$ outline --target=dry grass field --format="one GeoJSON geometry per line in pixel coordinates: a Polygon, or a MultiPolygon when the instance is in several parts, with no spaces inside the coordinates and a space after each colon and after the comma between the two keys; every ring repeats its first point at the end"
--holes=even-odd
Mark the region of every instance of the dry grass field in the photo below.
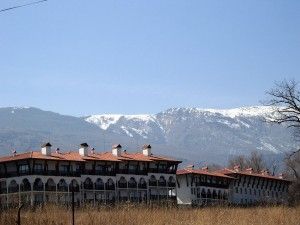
{"type": "MultiPolygon", "coordinates": [[[[300,207],[286,207],[282,206],[266,207],[241,208],[219,207],[195,208],[153,207],[151,208],[127,205],[111,208],[92,208],[76,209],[75,218],[76,225],[300,225],[300,207]]],[[[42,208],[38,208],[34,210],[23,210],[21,218],[22,225],[66,225],[71,224],[71,211],[66,208],[61,208],[54,206],[49,206],[42,208]]],[[[17,210],[12,210],[0,212],[0,225],[15,225],[17,210]]]]}

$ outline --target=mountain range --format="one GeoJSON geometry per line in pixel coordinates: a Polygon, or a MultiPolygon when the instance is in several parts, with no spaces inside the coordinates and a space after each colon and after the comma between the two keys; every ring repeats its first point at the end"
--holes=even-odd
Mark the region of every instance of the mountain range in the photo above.
{"type": "Polygon", "coordinates": [[[223,110],[192,108],[171,108],[156,114],[134,115],[108,114],[80,117],[68,116],[32,107],[12,107],[0,108],[0,155],[9,154],[14,149],[19,152],[39,149],[42,143],[50,141],[54,147],[58,147],[63,151],[67,151],[77,149],[80,143],[85,142],[99,151],[110,151],[112,144],[119,143],[128,151],[140,151],[142,145],[148,143],[152,145],[153,153],[171,156],[187,162],[200,163],[212,163],[225,164],[232,155],[247,154],[254,150],[268,156],[281,156],[286,152],[294,150],[297,144],[293,138],[292,131],[282,125],[271,123],[266,121],[275,116],[274,108],[262,106],[255,106],[223,110]]]}

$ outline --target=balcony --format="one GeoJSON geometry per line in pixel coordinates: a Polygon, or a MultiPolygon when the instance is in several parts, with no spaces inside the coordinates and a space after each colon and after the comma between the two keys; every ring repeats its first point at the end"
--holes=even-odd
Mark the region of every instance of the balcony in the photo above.
{"type": "Polygon", "coordinates": [[[106,184],[105,186],[106,190],[115,190],[115,185],[110,185],[106,184]]]}
{"type": "Polygon", "coordinates": [[[165,187],[166,186],[166,182],[158,182],[158,186],[163,187],[165,187]]]}
{"type": "Polygon", "coordinates": [[[59,176],[76,177],[80,177],[81,173],[77,171],[65,171],[47,170],[45,171],[41,170],[36,170],[32,171],[19,171],[19,173],[17,172],[9,172],[3,175],[2,177],[7,177],[5,178],[21,176],[32,175],[36,175],[53,176],[59,176]]]}
{"type": "Polygon", "coordinates": [[[149,168],[148,172],[151,173],[157,173],[172,174],[176,174],[176,170],[175,169],[161,168],[149,168]]]}
{"type": "Polygon", "coordinates": [[[141,189],[147,189],[147,184],[138,184],[138,188],[141,189]]]}
{"type": "Polygon", "coordinates": [[[118,188],[127,188],[127,183],[119,183],[118,186],[118,188]]]}
{"type": "Polygon", "coordinates": [[[0,190],[0,194],[6,194],[7,193],[7,189],[5,188],[1,188],[0,190]]]}
{"type": "Polygon", "coordinates": [[[155,186],[156,187],[157,186],[157,182],[155,181],[149,181],[149,186],[155,186]]]}
{"type": "Polygon", "coordinates": [[[110,171],[104,170],[87,170],[87,169],[83,171],[82,174],[89,175],[95,175],[110,176],[115,176],[116,172],[114,170],[110,171]]]}
{"type": "Polygon", "coordinates": [[[174,182],[168,182],[168,187],[176,187],[176,183],[174,182]]]}
{"type": "Polygon", "coordinates": [[[137,184],[135,183],[128,183],[128,188],[137,188],[137,184]]]}
{"type": "Polygon", "coordinates": [[[128,172],[128,169],[118,169],[117,172],[119,174],[128,174],[129,170],[128,172]]]}
{"type": "Polygon", "coordinates": [[[69,189],[70,192],[74,191],[75,192],[79,192],[80,190],[79,186],[70,186],[69,189]]]}
{"type": "Polygon", "coordinates": [[[92,183],[90,184],[83,184],[83,188],[88,190],[92,190],[94,188],[92,183]]]}

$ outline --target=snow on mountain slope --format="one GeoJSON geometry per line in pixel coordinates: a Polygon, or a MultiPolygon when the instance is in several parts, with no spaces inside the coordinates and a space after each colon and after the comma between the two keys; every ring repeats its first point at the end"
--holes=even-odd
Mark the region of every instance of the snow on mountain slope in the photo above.
{"type": "Polygon", "coordinates": [[[155,121],[155,116],[149,115],[130,115],[112,114],[104,114],[100,115],[94,115],[90,116],[85,119],[88,122],[93,123],[97,125],[102,129],[107,130],[110,126],[111,125],[117,123],[121,118],[126,120],[139,121],[147,123],[150,121],[155,121]]]}
{"type": "MultiPolygon", "coordinates": [[[[268,118],[274,115],[275,111],[274,107],[260,106],[254,106],[252,107],[245,107],[230,109],[212,109],[190,108],[171,108],[159,114],[164,115],[169,115],[181,113],[181,117],[177,119],[185,120],[190,116],[207,118],[206,119],[207,122],[216,122],[224,124],[231,128],[239,128],[242,126],[249,128],[251,126],[242,120],[238,119],[238,117],[263,117],[268,118]]],[[[168,120],[163,121],[159,121],[156,115],[133,115],[111,114],[104,114],[100,115],[92,115],[85,118],[86,122],[92,123],[98,126],[102,129],[106,130],[112,125],[117,123],[121,121],[126,122],[130,121],[145,125],[151,122],[159,126],[161,130],[165,130],[164,129],[161,124],[161,122],[167,126],[168,120]]],[[[128,135],[132,137],[132,134],[128,131],[128,127],[124,123],[121,127],[128,135]]],[[[139,134],[145,138],[142,133],[147,133],[147,132],[139,130],[136,127],[134,130],[139,134]]]]}
{"type": "Polygon", "coordinates": [[[157,153],[191,161],[203,161],[226,164],[230,155],[239,154],[248,154],[255,149],[266,155],[273,154],[280,155],[285,152],[294,150],[297,144],[293,139],[292,132],[284,126],[265,122],[265,118],[274,116],[272,109],[267,107],[249,107],[225,110],[190,108],[174,108],[152,115],[97,115],[79,118],[41,110],[36,108],[26,108],[9,107],[0,109],[0,154],[6,154],[12,147],[21,151],[28,149],[38,149],[41,143],[50,140],[58,147],[68,149],[72,148],[76,149],[78,144],[84,141],[99,150],[108,149],[113,143],[120,143],[130,151],[140,151],[141,146],[146,143],[150,143],[153,147],[153,151],[157,153]]]}
{"type": "Polygon", "coordinates": [[[252,107],[246,107],[231,109],[211,109],[189,108],[172,108],[154,115],[95,115],[85,118],[86,121],[95,124],[101,128],[117,134],[122,134],[130,138],[137,140],[145,140],[158,143],[169,146],[174,149],[183,149],[188,153],[193,154],[198,151],[212,151],[208,154],[218,155],[239,154],[255,150],[272,153],[281,153],[286,151],[292,147],[294,143],[291,139],[291,133],[287,131],[285,127],[264,122],[266,118],[275,117],[275,109],[271,107],[257,106],[252,107]],[[197,145],[199,149],[194,149],[197,145]]]}

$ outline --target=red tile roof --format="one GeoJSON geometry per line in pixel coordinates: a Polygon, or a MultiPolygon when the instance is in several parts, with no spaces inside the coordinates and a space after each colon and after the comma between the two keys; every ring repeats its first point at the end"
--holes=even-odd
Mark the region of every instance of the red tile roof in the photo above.
{"type": "Polygon", "coordinates": [[[146,156],[141,153],[132,153],[122,152],[121,156],[116,156],[109,152],[92,153],[87,156],[81,156],[78,151],[60,152],[52,152],[51,155],[44,155],[39,151],[30,151],[32,152],[19,153],[9,156],[0,157],[0,163],[3,162],[15,161],[19,160],[32,159],[57,160],[68,161],[78,161],[80,162],[92,160],[103,161],[112,161],[116,162],[123,161],[142,161],[146,162],[161,161],[166,161],[180,163],[181,161],[176,160],[160,156],[146,156]]]}
{"type": "Polygon", "coordinates": [[[234,175],[234,174],[250,176],[259,177],[269,179],[279,180],[290,181],[281,177],[275,176],[274,176],[267,174],[257,173],[253,172],[250,170],[241,171],[237,170],[227,169],[229,168],[224,168],[223,170],[217,171],[225,175],[234,175]]]}
{"type": "Polygon", "coordinates": [[[211,176],[227,178],[231,179],[235,179],[233,177],[217,172],[212,172],[202,169],[198,169],[187,168],[179,170],[178,170],[176,174],[179,175],[192,174],[203,175],[207,175],[211,176]]]}

